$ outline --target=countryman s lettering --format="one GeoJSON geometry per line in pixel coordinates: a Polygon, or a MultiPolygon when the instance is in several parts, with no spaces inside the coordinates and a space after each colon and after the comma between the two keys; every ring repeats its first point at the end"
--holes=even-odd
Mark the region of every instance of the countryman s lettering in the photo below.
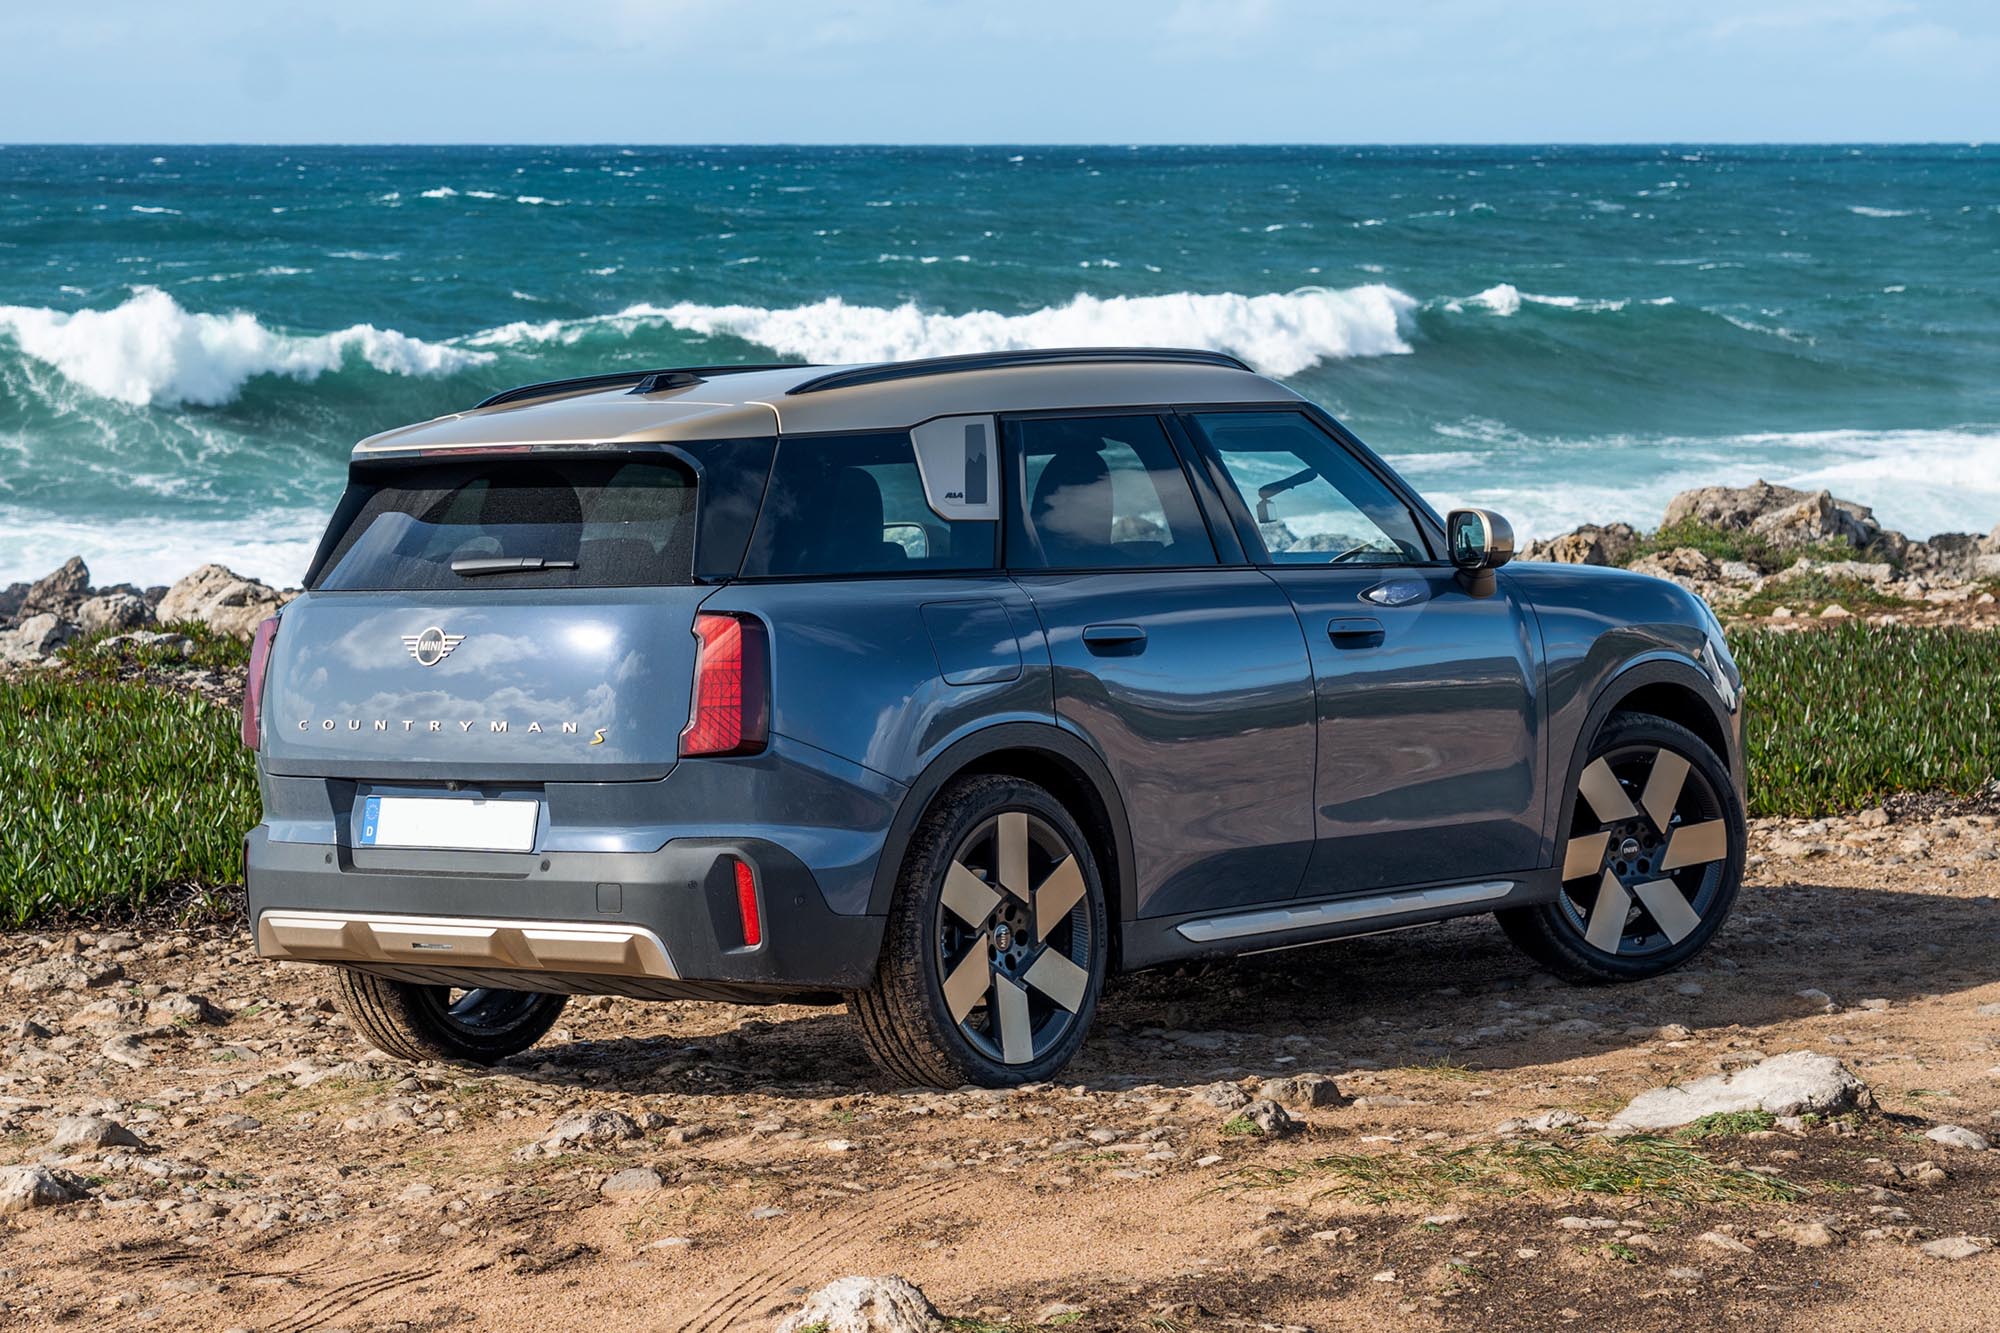
{"type": "Polygon", "coordinates": [[[1000,1085],[1050,1078],[1079,1049],[1107,973],[1491,913],[1530,956],[1580,982],[1646,977],[1685,962],[1716,933],[1738,890],[1745,844],[1739,676],[1710,609],[1674,584],[1601,567],[1511,566],[1507,523],[1480,509],[1437,513],[1328,414],[1227,356],[1195,351],[1098,349],[985,355],[855,367],[739,366],[624,373],[515,388],[457,414],[365,440],[301,596],[256,636],[243,731],[258,753],[264,816],[245,849],[250,908],[262,955],[335,965],[346,1010],[368,1041],[405,1058],[502,1059],[541,1038],[572,993],[749,1001],[844,993],[869,1051],[898,1079],[1000,1085]]]}

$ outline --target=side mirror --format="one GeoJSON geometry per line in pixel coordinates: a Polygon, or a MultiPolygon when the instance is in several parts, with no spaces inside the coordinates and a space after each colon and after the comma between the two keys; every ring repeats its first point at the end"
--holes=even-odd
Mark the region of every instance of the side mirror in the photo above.
{"type": "Polygon", "coordinates": [[[1514,554],[1514,536],[1511,526],[1505,518],[1491,511],[1479,509],[1458,509],[1450,512],[1447,519],[1447,534],[1450,558],[1457,570],[1459,583],[1474,596],[1490,596],[1494,590],[1495,583],[1492,571],[1506,564],[1514,554]]]}

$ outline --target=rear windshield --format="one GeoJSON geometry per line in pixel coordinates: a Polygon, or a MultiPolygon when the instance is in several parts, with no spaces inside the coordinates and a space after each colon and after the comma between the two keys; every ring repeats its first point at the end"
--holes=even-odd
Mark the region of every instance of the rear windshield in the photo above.
{"type": "Polygon", "coordinates": [[[332,544],[310,581],[312,589],[332,591],[423,591],[480,588],[574,588],[678,585],[693,582],[696,480],[684,466],[670,460],[621,458],[608,460],[503,460],[397,468],[353,481],[336,517],[332,544]]]}

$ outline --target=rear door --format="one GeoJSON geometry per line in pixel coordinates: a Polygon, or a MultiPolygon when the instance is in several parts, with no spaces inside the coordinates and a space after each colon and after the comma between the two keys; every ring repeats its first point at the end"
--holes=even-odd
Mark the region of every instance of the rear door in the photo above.
{"type": "Polygon", "coordinates": [[[1295,605],[1310,650],[1317,687],[1316,845],[1303,891],[1308,897],[1360,893],[1395,886],[1482,878],[1532,868],[1539,860],[1544,759],[1538,658],[1532,617],[1501,572],[1495,594],[1476,598],[1459,586],[1452,567],[1434,557],[1424,525],[1385,476],[1303,410],[1193,410],[1183,418],[1245,541],[1295,605]]]}
{"type": "Polygon", "coordinates": [[[1130,823],[1137,868],[1133,914],[1157,917],[1289,898],[1302,880],[1312,844],[1313,731],[1311,666],[1296,617],[1284,593],[1261,572],[1243,563],[1234,532],[1220,532],[1225,564],[1195,498],[1195,485],[1158,414],[1024,416],[1003,420],[1007,567],[1032,600],[1048,639],[1058,719],[1096,747],[1117,781],[1130,823]]]}

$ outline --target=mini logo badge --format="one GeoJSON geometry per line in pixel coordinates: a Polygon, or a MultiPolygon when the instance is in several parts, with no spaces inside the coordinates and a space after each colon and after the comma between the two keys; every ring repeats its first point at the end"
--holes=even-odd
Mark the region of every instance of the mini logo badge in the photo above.
{"type": "Polygon", "coordinates": [[[407,650],[420,666],[433,667],[450,655],[464,639],[464,635],[448,634],[434,625],[418,634],[401,636],[407,650]]]}

